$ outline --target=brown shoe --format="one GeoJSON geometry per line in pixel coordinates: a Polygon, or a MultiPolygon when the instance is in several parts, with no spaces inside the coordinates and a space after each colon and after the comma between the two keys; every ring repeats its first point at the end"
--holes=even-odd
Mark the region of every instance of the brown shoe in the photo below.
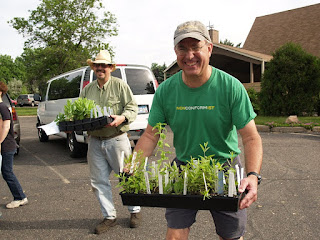
{"type": "Polygon", "coordinates": [[[100,234],[105,232],[111,228],[112,227],[116,225],[116,219],[106,219],[106,218],[96,226],[95,230],[95,234],[100,234]]]}
{"type": "Polygon", "coordinates": [[[131,213],[130,222],[130,228],[136,228],[140,225],[141,221],[141,216],[140,212],[136,213],[131,213]]]}

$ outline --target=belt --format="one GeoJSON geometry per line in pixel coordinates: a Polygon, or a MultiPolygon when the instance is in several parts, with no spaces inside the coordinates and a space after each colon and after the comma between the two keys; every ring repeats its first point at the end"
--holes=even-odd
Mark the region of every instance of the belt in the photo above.
{"type": "Polygon", "coordinates": [[[124,132],[120,132],[118,133],[117,133],[113,135],[107,137],[103,136],[91,136],[91,137],[101,140],[101,141],[104,140],[112,139],[113,138],[121,135],[125,133],[124,132]]]}

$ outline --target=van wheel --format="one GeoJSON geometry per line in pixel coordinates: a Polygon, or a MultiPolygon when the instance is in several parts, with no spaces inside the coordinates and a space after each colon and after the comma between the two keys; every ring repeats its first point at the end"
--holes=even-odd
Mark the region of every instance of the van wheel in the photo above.
{"type": "Polygon", "coordinates": [[[33,103],[32,101],[31,106],[34,107],[35,105],[34,101],[33,103]]]}
{"type": "Polygon", "coordinates": [[[67,142],[70,153],[70,156],[73,158],[77,158],[86,156],[87,150],[87,144],[85,144],[77,142],[74,131],[72,133],[67,135],[67,142]]]}
{"type": "Polygon", "coordinates": [[[43,129],[39,128],[37,128],[38,132],[38,137],[41,143],[42,142],[47,142],[49,140],[49,136],[47,135],[43,129]]]}

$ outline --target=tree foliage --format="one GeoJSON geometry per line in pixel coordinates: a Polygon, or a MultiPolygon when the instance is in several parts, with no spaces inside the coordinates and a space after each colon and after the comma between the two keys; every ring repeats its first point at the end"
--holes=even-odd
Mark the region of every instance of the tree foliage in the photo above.
{"type": "Polygon", "coordinates": [[[299,45],[292,43],[287,43],[276,51],[273,55],[273,59],[268,64],[261,83],[261,109],[264,115],[274,115],[278,116],[283,115],[300,115],[304,113],[310,114],[316,110],[316,105],[319,100],[320,84],[320,59],[307,53],[299,45]]]}
{"type": "MultiPolygon", "coordinates": [[[[151,69],[155,76],[159,84],[161,84],[164,80],[164,71],[167,67],[165,63],[162,66],[156,63],[152,63],[151,68],[151,69]]],[[[167,75],[167,78],[171,77],[169,76],[171,75],[167,75]]]]}
{"type": "Polygon", "coordinates": [[[25,76],[25,73],[23,64],[18,60],[14,61],[11,56],[7,55],[0,55],[0,81],[2,81],[8,84],[11,80],[15,79],[20,80],[24,80],[25,76]]]}
{"type": "Polygon", "coordinates": [[[109,49],[109,45],[104,42],[106,38],[117,35],[116,20],[113,14],[109,12],[100,12],[104,8],[101,0],[42,0],[37,9],[32,11],[28,19],[17,17],[8,22],[21,34],[28,39],[25,43],[25,48],[52,47],[58,47],[68,51],[72,50],[76,50],[80,48],[88,49],[90,55],[97,52],[101,49],[109,49]]]}
{"type": "MultiPolygon", "coordinates": [[[[234,42],[233,44],[230,40],[226,39],[224,41],[220,41],[220,44],[231,46],[233,47],[234,46],[234,42]]],[[[238,43],[235,47],[240,48],[241,44],[242,43],[238,43]]]]}
{"type": "Polygon", "coordinates": [[[44,87],[45,83],[49,78],[62,73],[79,67],[85,65],[86,60],[94,55],[102,49],[108,49],[113,56],[112,48],[107,41],[108,37],[117,36],[117,30],[116,17],[111,13],[104,10],[103,0],[42,0],[36,10],[30,11],[29,18],[16,17],[9,22],[15,29],[27,39],[23,54],[19,60],[25,64],[26,70],[26,83],[33,88],[44,87]]]}

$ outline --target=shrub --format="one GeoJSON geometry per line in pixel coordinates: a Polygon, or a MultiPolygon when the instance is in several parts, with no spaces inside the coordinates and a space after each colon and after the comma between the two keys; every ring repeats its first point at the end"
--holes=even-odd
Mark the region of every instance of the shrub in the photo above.
{"type": "Polygon", "coordinates": [[[319,99],[320,85],[320,59],[309,54],[302,49],[299,45],[292,43],[288,43],[281,47],[273,54],[273,58],[268,65],[261,82],[261,110],[264,115],[273,115],[277,116],[294,115],[300,115],[303,113],[310,115],[316,110],[319,99]]]}
{"type": "Polygon", "coordinates": [[[260,98],[259,93],[252,88],[248,88],[250,89],[247,89],[247,92],[253,107],[255,112],[258,114],[259,114],[260,110],[260,98]]]}

